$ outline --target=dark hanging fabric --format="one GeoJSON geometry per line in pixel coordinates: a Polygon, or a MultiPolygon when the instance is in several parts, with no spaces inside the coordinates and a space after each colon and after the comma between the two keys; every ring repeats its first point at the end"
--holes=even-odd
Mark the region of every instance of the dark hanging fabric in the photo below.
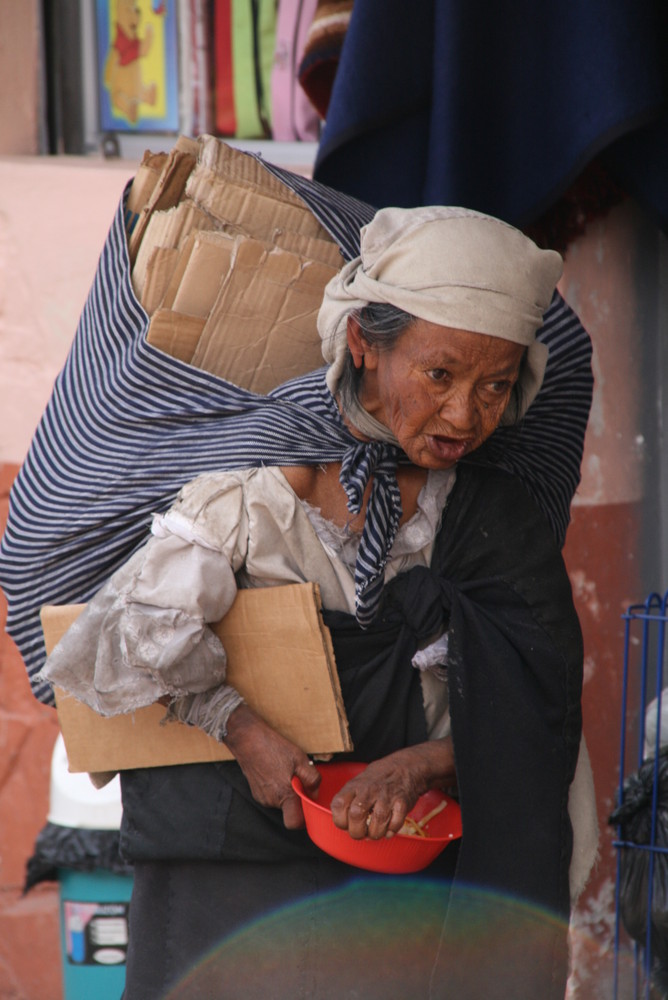
{"type": "Polygon", "coordinates": [[[355,0],[329,105],[315,168],[315,178],[377,205],[459,204],[493,214],[521,227],[534,223],[567,192],[594,159],[609,178],[600,209],[615,201],[617,185],[639,198],[668,232],[668,12],[658,0],[509,0],[422,0],[408,10],[402,0],[355,0]]]}
{"type": "MultiPolygon", "coordinates": [[[[392,877],[351,869],[321,852],[316,858],[270,866],[250,862],[219,866],[194,862],[138,864],[135,868],[131,912],[135,926],[128,945],[125,1000],[303,1000],[427,1000],[431,965],[424,957],[434,955],[447,902],[447,872],[437,879],[434,873],[392,877]]],[[[440,857],[446,860],[454,844],[440,857]]]]}
{"type": "Polygon", "coordinates": [[[314,14],[308,31],[307,38],[298,68],[299,84],[322,119],[327,117],[328,106],[334,81],[337,71],[342,47],[348,27],[354,0],[317,0],[314,14]]]}

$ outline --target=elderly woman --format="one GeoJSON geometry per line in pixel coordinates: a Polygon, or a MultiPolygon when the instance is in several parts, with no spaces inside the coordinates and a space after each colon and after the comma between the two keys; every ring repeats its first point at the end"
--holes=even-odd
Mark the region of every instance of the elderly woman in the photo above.
{"type": "MultiPolygon", "coordinates": [[[[458,785],[465,829],[459,851],[449,848],[425,875],[455,881],[450,895],[443,890],[444,943],[438,952],[440,923],[431,928],[426,957],[411,968],[411,996],[446,995],[455,984],[461,996],[562,997],[566,972],[565,926],[553,922],[515,939],[512,960],[504,963],[497,908],[484,916],[492,978],[473,961],[449,961],[449,929],[472,912],[457,886],[469,884],[520,897],[567,921],[572,835],[567,806],[580,746],[581,642],[566,574],[549,526],[519,482],[485,462],[483,445],[501,423],[519,420],[540,387],[546,351],[534,338],[561,272],[561,259],[496,219],[460,208],[382,209],[362,232],[361,253],[328,285],[318,322],[329,367],[285,386],[254,417],[257,438],[278,431],[289,459],[271,464],[232,462],[187,484],[168,513],[155,516],[151,539],[105,584],[49,659],[41,675],[107,714],[129,711],[167,696],[172,715],[206,730],[233,750],[234,763],[124,773],[124,850],[136,864],[126,998],[160,997],[205,951],[255,916],[289,901],[311,899],[307,926],[318,920],[317,896],[360,875],[317,851],[304,834],[301,805],[290,784],[295,774],[316,795],[319,772],[302,750],[275,732],[225,682],[225,652],[208,626],[225,615],[239,587],[317,580],[320,586],[357,758],[371,762],[333,801],[334,820],[353,837],[380,838],[397,832],[421,792],[458,785]]],[[[375,993],[317,979],[317,961],[301,938],[295,946],[282,996],[371,996],[375,993]]],[[[382,996],[407,996],[397,981],[382,996]]]]}

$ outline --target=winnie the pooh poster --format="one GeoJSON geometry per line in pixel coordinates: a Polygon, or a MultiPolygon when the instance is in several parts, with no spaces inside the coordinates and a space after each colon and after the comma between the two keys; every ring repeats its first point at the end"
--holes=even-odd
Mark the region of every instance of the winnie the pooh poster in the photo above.
{"type": "Polygon", "coordinates": [[[177,41],[175,0],[96,0],[99,67],[100,122],[102,131],[179,131],[177,41]]]}

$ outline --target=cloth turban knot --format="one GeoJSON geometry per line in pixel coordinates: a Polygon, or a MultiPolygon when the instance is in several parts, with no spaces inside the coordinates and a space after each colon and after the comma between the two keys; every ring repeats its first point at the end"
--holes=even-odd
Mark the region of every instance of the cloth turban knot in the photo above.
{"type": "Polygon", "coordinates": [[[389,303],[418,318],[447,327],[493,336],[527,346],[527,362],[521,376],[523,411],[512,413],[512,419],[519,419],[541,387],[548,349],[535,338],[564,267],[559,253],[538,248],[535,243],[507,223],[481,213],[457,207],[430,206],[412,209],[384,208],[361,231],[361,255],[349,263],[327,284],[318,318],[323,354],[330,367],[327,379],[330,389],[335,393],[347,358],[347,318],[350,312],[372,303],[389,303]]]}

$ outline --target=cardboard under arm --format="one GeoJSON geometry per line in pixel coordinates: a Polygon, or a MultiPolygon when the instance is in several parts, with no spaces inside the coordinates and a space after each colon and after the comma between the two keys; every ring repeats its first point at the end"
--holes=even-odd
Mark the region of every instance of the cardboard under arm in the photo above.
{"type": "MultiPolygon", "coordinates": [[[[214,629],[228,653],[228,680],[269,724],[308,753],[319,755],[353,750],[328,630],[322,620],[318,584],[309,583],[240,591],[231,610],[214,629]]],[[[104,717],[58,688],[55,699],[71,772],[98,772],[231,759],[232,755],[224,745],[207,736],[202,730],[175,721],[164,724],[166,709],[159,703],[123,716],[104,717]]],[[[52,650],[86,605],[44,606],[41,617],[48,654],[52,650]]]]}

